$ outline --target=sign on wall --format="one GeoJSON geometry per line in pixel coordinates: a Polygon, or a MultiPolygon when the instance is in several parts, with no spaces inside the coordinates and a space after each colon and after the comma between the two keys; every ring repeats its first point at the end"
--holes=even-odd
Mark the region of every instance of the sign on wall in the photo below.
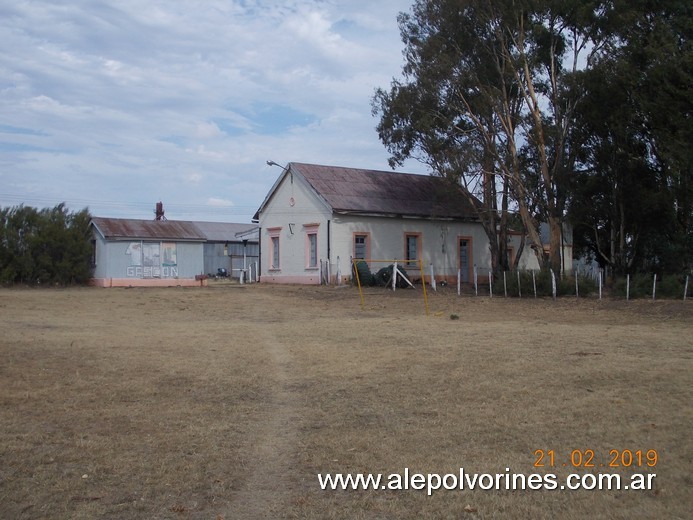
{"type": "Polygon", "coordinates": [[[126,276],[133,278],[174,278],[178,276],[176,243],[142,242],[131,242],[126,250],[126,254],[130,256],[130,264],[126,270],[126,276]]]}
{"type": "Polygon", "coordinates": [[[141,256],[142,257],[142,242],[131,242],[128,246],[126,251],[126,255],[130,255],[130,266],[142,266],[141,256]]]}
{"type": "Polygon", "coordinates": [[[176,267],[177,263],[176,244],[174,243],[162,243],[162,267],[176,267]]]}
{"type": "Polygon", "coordinates": [[[160,253],[160,243],[143,243],[142,247],[143,267],[143,278],[161,278],[160,253]]]}

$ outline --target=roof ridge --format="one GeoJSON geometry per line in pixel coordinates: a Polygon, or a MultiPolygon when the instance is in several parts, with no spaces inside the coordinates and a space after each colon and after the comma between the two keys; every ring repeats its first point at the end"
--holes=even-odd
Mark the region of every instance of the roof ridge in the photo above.
{"type": "Polygon", "coordinates": [[[444,179],[442,176],[433,174],[433,172],[420,174],[409,172],[404,172],[393,170],[383,170],[377,169],[346,166],[325,165],[321,164],[313,163],[293,162],[293,161],[289,163],[289,165],[293,164],[299,167],[303,165],[312,167],[327,168],[372,172],[380,174],[390,174],[412,176],[420,178],[437,178],[444,179]]]}

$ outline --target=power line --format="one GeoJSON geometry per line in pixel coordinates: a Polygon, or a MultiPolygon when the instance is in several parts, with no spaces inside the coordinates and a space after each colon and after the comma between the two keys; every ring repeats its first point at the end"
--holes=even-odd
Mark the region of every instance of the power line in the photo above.
{"type": "MultiPolygon", "coordinates": [[[[132,202],[77,199],[61,199],[36,196],[29,197],[18,195],[0,193],[0,202],[5,201],[15,204],[38,205],[56,205],[63,202],[67,205],[72,206],[104,207],[118,209],[136,209],[140,208],[153,209],[155,202],[132,202]]],[[[175,203],[165,202],[165,209],[174,209],[180,212],[188,212],[214,214],[223,213],[240,214],[253,213],[258,209],[260,202],[256,205],[238,205],[234,204],[226,206],[222,205],[215,206],[208,204],[175,203]]]]}

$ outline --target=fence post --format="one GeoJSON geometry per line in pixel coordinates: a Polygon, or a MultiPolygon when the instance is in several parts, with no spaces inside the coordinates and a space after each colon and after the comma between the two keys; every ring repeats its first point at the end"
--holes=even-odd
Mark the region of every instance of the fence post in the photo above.
{"type": "Polygon", "coordinates": [[[434,268],[432,263],[430,264],[431,280],[431,286],[434,291],[437,291],[436,286],[436,282],[434,274],[434,268]]]}
{"type": "Polygon", "coordinates": [[[601,301],[602,297],[602,273],[601,268],[598,273],[598,278],[599,294],[599,298],[601,301]]]}
{"type": "Polygon", "coordinates": [[[537,297],[537,292],[536,285],[535,272],[536,271],[532,270],[532,277],[534,292],[534,296],[536,300],[537,297]]]}
{"type": "Polygon", "coordinates": [[[518,268],[517,272],[518,290],[518,297],[521,298],[521,287],[520,276],[520,272],[518,268]]]}
{"type": "Polygon", "coordinates": [[[461,294],[461,269],[458,269],[457,278],[457,293],[459,297],[461,294]]]}
{"type": "Polygon", "coordinates": [[[556,280],[554,270],[550,269],[552,285],[552,295],[554,300],[556,299],[557,293],[556,284],[556,280]]]}
{"type": "Polygon", "coordinates": [[[489,290],[490,298],[493,298],[492,282],[493,274],[491,270],[489,270],[489,290]]]}
{"type": "Polygon", "coordinates": [[[506,274],[506,273],[507,272],[503,271],[503,277],[504,291],[504,295],[506,299],[508,295],[507,292],[506,274]]]}
{"type": "Polygon", "coordinates": [[[338,286],[341,286],[342,281],[341,278],[341,273],[340,258],[341,257],[337,256],[337,263],[336,278],[336,282],[338,286]]]}
{"type": "Polygon", "coordinates": [[[259,282],[259,276],[258,261],[256,261],[255,264],[255,277],[256,277],[255,281],[258,282],[259,282]]]}
{"type": "Polygon", "coordinates": [[[653,277],[653,284],[652,297],[653,301],[655,300],[656,286],[657,277],[656,272],[653,277]]]}
{"type": "Polygon", "coordinates": [[[626,300],[629,301],[629,290],[630,280],[630,276],[631,275],[627,274],[627,278],[626,293],[626,300]]]}
{"type": "Polygon", "coordinates": [[[689,275],[686,275],[686,278],[684,288],[684,292],[683,299],[685,302],[687,295],[688,287],[689,275]]]}
{"type": "Polygon", "coordinates": [[[478,296],[478,272],[477,267],[478,266],[474,265],[473,273],[474,281],[475,292],[475,296],[478,296]]]}
{"type": "Polygon", "coordinates": [[[397,262],[394,262],[393,266],[392,285],[392,290],[395,291],[396,289],[397,269],[397,262]]]}

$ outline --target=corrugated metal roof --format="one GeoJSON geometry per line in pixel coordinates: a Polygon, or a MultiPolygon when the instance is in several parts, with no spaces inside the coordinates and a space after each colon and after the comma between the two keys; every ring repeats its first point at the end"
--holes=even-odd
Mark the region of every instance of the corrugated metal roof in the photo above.
{"type": "Polygon", "coordinates": [[[106,239],[131,239],[135,238],[142,239],[175,240],[198,241],[205,241],[206,237],[196,228],[192,222],[185,221],[163,220],[159,221],[151,220],[93,217],[92,222],[106,239]]]}
{"type": "Polygon", "coordinates": [[[152,220],[93,217],[92,222],[105,238],[113,240],[142,239],[188,241],[205,242],[203,241],[228,242],[237,240],[236,234],[240,232],[247,232],[257,227],[251,224],[224,223],[214,222],[201,222],[166,220],[158,221],[152,220]]]}
{"type": "Polygon", "coordinates": [[[383,171],[319,165],[291,162],[288,169],[300,174],[320,196],[324,198],[334,211],[356,213],[465,219],[477,219],[477,212],[471,204],[461,187],[452,185],[440,177],[383,171]]]}
{"type": "MultiPolygon", "coordinates": [[[[258,229],[258,226],[252,224],[213,222],[192,222],[205,237],[207,241],[226,242],[236,240],[239,234],[243,234],[251,232],[258,229]]],[[[252,240],[252,236],[247,238],[252,240]]]]}
{"type": "MultiPolygon", "coordinates": [[[[440,177],[383,171],[331,166],[291,162],[277,180],[253,218],[256,222],[282,179],[289,174],[300,175],[334,212],[395,216],[474,220],[478,220],[478,212],[470,202],[462,187],[453,185],[440,177]]],[[[476,204],[481,204],[476,198],[476,204]]]]}

